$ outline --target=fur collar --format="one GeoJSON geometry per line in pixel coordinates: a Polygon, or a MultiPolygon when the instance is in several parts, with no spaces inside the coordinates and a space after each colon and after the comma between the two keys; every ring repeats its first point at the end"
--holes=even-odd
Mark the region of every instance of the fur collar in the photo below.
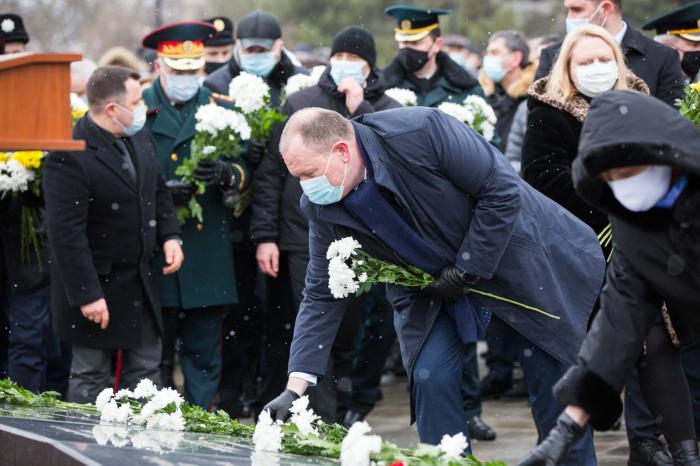
{"type": "MultiPolygon", "coordinates": [[[[531,64],[522,69],[521,75],[506,88],[504,90],[512,99],[516,100],[527,96],[529,86],[532,84],[535,79],[537,69],[537,65],[534,63],[531,64]]],[[[484,70],[482,69],[479,74],[479,83],[483,90],[486,97],[493,95],[496,91],[497,84],[485,74],[484,70]]]]}
{"type": "MultiPolygon", "coordinates": [[[[590,105],[590,101],[583,95],[577,92],[563,102],[547,91],[547,87],[550,77],[548,76],[535,81],[529,88],[527,93],[533,99],[568,113],[575,117],[577,120],[582,122],[586,118],[590,105]]],[[[631,72],[628,76],[628,85],[630,89],[636,91],[649,95],[650,93],[649,89],[645,82],[631,72]]]]}

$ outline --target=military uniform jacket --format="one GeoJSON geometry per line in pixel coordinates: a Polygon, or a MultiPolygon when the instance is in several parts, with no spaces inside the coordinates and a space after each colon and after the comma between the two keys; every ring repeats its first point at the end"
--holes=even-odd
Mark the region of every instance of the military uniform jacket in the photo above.
{"type": "Polygon", "coordinates": [[[461,103],[468,95],[483,96],[483,92],[477,80],[444,53],[440,52],[437,58],[438,70],[432,79],[432,85],[426,92],[422,92],[410,76],[396,58],[383,70],[387,89],[396,88],[409,89],[417,95],[417,106],[436,107],[445,102],[461,103]]]}
{"type": "MultiPolygon", "coordinates": [[[[223,205],[221,191],[216,187],[208,187],[204,195],[197,197],[203,208],[204,221],[199,228],[196,220],[190,219],[182,226],[183,249],[185,257],[182,267],[176,274],[162,276],[162,258],[157,258],[156,270],[162,306],[192,309],[237,303],[237,295],[233,248],[230,238],[232,211],[223,205]]],[[[190,146],[195,133],[195,112],[198,107],[212,102],[212,92],[205,88],[200,88],[196,96],[184,104],[174,107],[161,88],[160,80],[156,79],[151,87],[145,90],[143,96],[148,108],[147,126],[153,136],[157,157],[166,179],[179,179],[175,172],[185,158],[190,157],[190,146]]]]}

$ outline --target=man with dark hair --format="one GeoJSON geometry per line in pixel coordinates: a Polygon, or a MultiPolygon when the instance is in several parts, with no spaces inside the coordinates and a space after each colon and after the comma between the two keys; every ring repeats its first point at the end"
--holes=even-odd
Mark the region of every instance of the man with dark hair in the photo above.
{"type": "Polygon", "coordinates": [[[26,44],[31,40],[24,26],[22,17],[16,14],[10,13],[5,14],[0,14],[0,35],[2,35],[4,39],[4,53],[8,54],[21,53],[26,51],[26,44]]]}
{"type": "Polygon", "coordinates": [[[162,320],[157,288],[151,261],[160,246],[165,260],[164,274],[176,273],[183,261],[179,228],[172,201],[159,166],[150,134],[142,129],[146,119],[146,108],[142,100],[138,74],[121,67],[105,67],[95,70],[87,85],[89,113],[75,124],[73,137],[87,141],[86,152],[54,152],[48,156],[44,169],[44,184],[48,233],[52,254],[52,311],[55,329],[60,337],[73,345],[73,360],[69,385],[69,399],[78,402],[93,402],[100,391],[110,385],[110,360],[115,351],[122,370],[115,375],[114,387],[134,387],[144,377],[160,384],[160,369],[162,320]]]}
{"type": "Polygon", "coordinates": [[[205,57],[206,62],[204,69],[204,74],[208,76],[227,64],[231,58],[232,54],[232,47],[235,42],[233,21],[229,18],[225,16],[220,16],[203,20],[203,22],[212,24],[219,34],[214,37],[204,41],[205,57]]]}
{"type": "MultiPolygon", "coordinates": [[[[567,9],[566,28],[568,33],[580,25],[594,24],[605,28],[615,39],[622,48],[629,68],[649,86],[650,94],[673,106],[676,99],[682,97],[684,80],[678,55],[671,49],[655,42],[627,23],[623,17],[621,0],[564,0],[564,4],[567,9]]],[[[549,74],[560,48],[561,44],[557,44],[542,51],[536,77],[538,79],[549,74]]]]}
{"type": "Polygon", "coordinates": [[[443,41],[439,24],[439,15],[450,14],[449,10],[428,9],[407,5],[397,5],[386,8],[385,12],[396,19],[395,38],[399,46],[399,54],[384,70],[387,88],[404,88],[413,91],[417,96],[417,105],[421,106],[436,107],[446,101],[462,102],[469,94],[483,95],[478,82],[463,68],[442,51],[443,41]]]}

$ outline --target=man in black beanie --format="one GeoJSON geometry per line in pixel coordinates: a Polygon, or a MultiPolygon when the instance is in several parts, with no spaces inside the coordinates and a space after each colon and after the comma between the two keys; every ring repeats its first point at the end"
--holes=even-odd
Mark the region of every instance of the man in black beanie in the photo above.
{"type": "MultiPolygon", "coordinates": [[[[264,319],[265,327],[261,366],[266,368],[261,384],[258,409],[283,391],[287,380],[287,364],[294,323],[301,299],[309,256],[308,247],[308,222],[299,205],[302,189],[298,180],[289,174],[279,151],[279,140],[283,127],[281,123],[273,132],[268,145],[269,153],[263,160],[257,172],[252,206],[251,235],[257,244],[257,259],[260,269],[270,278],[268,284],[268,308],[271,314],[264,319]]],[[[397,102],[384,94],[385,84],[381,72],[376,66],[376,49],[372,35],[361,27],[349,26],[341,30],[332,41],[330,65],[320,77],[317,84],[289,95],[282,109],[286,116],[308,107],[319,107],[336,111],[348,118],[401,106],[397,102]]],[[[356,300],[349,308],[333,346],[331,362],[326,375],[310,393],[312,407],[327,422],[343,421],[345,413],[345,402],[339,394],[348,390],[356,335],[362,311],[361,302],[356,300]]],[[[316,384],[316,377],[306,374],[294,374],[316,384]]]]}

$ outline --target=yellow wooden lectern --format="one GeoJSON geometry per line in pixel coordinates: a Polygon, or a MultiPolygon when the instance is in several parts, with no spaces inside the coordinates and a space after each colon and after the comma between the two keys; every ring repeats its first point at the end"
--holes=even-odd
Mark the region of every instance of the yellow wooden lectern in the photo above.
{"type": "Polygon", "coordinates": [[[63,150],[80,151],[85,149],[85,141],[72,140],[72,121],[70,107],[70,63],[82,59],[80,54],[29,53],[0,55],[0,151],[39,150],[63,150]]]}

